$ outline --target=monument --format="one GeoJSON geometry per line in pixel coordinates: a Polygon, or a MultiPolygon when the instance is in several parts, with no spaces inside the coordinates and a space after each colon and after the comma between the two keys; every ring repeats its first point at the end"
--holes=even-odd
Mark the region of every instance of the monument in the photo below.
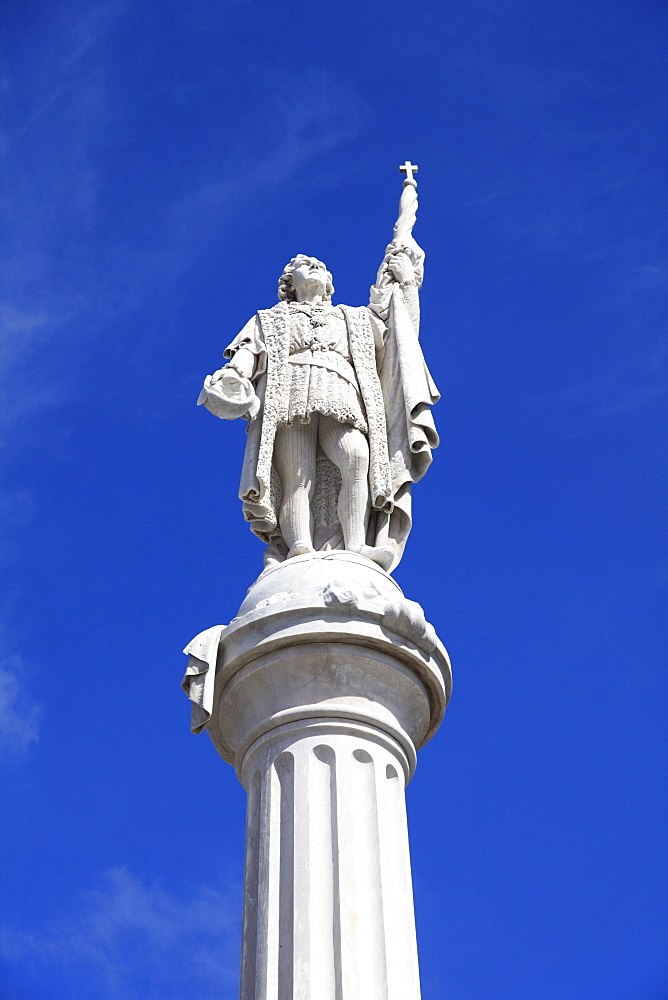
{"type": "Polygon", "coordinates": [[[239,491],[244,519],[266,546],[263,572],[251,586],[232,623],[204,630],[185,649],[189,659],[183,686],[192,703],[192,731],[206,730],[222,758],[233,766],[248,795],[240,1000],[419,1000],[420,992],[404,790],[416,767],[416,754],[440,726],[452,686],[448,655],[418,604],[406,598],[390,574],[400,561],[411,526],[411,489],[426,473],[438,440],[430,408],[439,398],[419,343],[419,295],[425,255],[412,236],[417,207],[416,167],[407,161],[398,218],[366,307],[334,305],[332,276],[320,259],[299,254],[287,263],[278,282],[278,304],[253,316],[225,351],[226,366],[206,378],[198,401],[219,418],[247,420],[247,439],[239,491]]]}

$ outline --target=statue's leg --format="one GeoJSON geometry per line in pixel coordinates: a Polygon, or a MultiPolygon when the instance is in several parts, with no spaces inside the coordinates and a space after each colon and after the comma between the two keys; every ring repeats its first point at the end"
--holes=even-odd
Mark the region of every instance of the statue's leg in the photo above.
{"type": "Polygon", "coordinates": [[[274,448],[274,461],[283,486],[283,499],[279,520],[283,537],[290,551],[298,543],[312,549],[311,514],[311,502],[315,486],[316,456],[318,429],[318,415],[314,413],[309,424],[296,421],[290,426],[280,426],[277,430],[274,448]]]}
{"type": "Polygon", "coordinates": [[[330,417],[320,416],[319,433],[320,446],[326,457],[338,467],[342,478],[342,484],[338,504],[338,513],[343,532],[346,550],[359,552],[365,542],[369,500],[368,478],[369,468],[369,446],[366,436],[358,429],[350,425],[341,423],[330,417]]]}

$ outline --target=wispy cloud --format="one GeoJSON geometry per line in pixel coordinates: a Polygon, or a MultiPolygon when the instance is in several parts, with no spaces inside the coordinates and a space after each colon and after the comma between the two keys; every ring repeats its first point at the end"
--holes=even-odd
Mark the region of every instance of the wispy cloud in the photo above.
{"type": "Polygon", "coordinates": [[[630,277],[636,284],[639,288],[656,289],[663,289],[668,288],[668,260],[662,259],[635,266],[630,269],[630,277]]]}
{"type": "Polygon", "coordinates": [[[2,399],[0,441],[6,443],[8,431],[30,415],[53,408],[67,398],[67,368],[59,364],[63,343],[56,352],[47,348],[56,335],[61,336],[86,303],[95,276],[87,251],[87,240],[97,222],[96,208],[102,175],[97,156],[100,125],[109,115],[104,63],[97,49],[125,5],[114,0],[59,18],[56,8],[34,23],[34,50],[24,59],[7,60],[0,95],[5,120],[2,142],[3,187],[0,191],[0,218],[3,234],[3,269],[0,281],[0,395],[2,399]]]}
{"type": "Polygon", "coordinates": [[[237,886],[228,891],[208,886],[186,886],[180,894],[169,892],[159,884],[143,881],[123,866],[106,871],[102,886],[83,895],[68,913],[62,915],[49,926],[29,934],[6,928],[0,936],[0,952],[15,969],[24,968],[29,979],[47,982],[61,996],[75,996],[81,1000],[182,1000],[186,995],[211,1000],[236,993],[240,923],[237,886]]]}
{"type": "MultiPolygon", "coordinates": [[[[26,418],[45,413],[85,392],[91,367],[98,363],[104,337],[106,363],[131,351],[135,369],[150,359],[160,365],[165,348],[144,324],[142,338],[122,333],[132,327],[132,312],[174,288],[209,243],[225,239],[252,202],[255,218],[293,175],[358,134],[366,111],[358,97],[324,73],[302,69],[299,93],[294,90],[292,76],[263,80],[241,130],[228,129],[221,119],[225,142],[203,145],[201,160],[175,170],[149,198],[144,187],[120,193],[113,173],[125,170],[133,177],[138,118],[118,92],[105,38],[116,29],[122,30],[125,2],[94,4],[77,17],[53,23],[48,38],[42,23],[40,58],[9,66],[0,95],[7,112],[2,144],[5,186],[0,195],[0,220],[5,234],[4,271],[0,283],[0,352],[2,356],[0,438],[11,443],[26,418]]],[[[164,107],[163,116],[179,103],[177,82],[158,81],[152,99],[164,107]]],[[[146,146],[144,171],[162,176],[160,155],[173,156],[180,140],[174,136],[172,148],[146,146]]]]}
{"type": "Polygon", "coordinates": [[[224,237],[242,215],[256,219],[263,208],[273,205],[285,205],[286,182],[299,173],[301,188],[323,181],[323,172],[305,169],[358,135],[368,114],[367,107],[356,93],[331,77],[327,72],[302,67],[298,92],[293,87],[294,77],[275,73],[266,82],[268,95],[257,121],[239,140],[231,140],[221,159],[203,165],[199,179],[171,209],[170,215],[173,234],[172,250],[181,249],[182,242],[203,241],[213,237],[224,237]]]}
{"type": "Polygon", "coordinates": [[[547,405],[558,410],[558,421],[561,428],[567,430],[581,429],[595,421],[628,414],[668,395],[668,341],[662,337],[652,349],[633,353],[627,352],[624,358],[610,361],[588,379],[532,399],[531,405],[543,407],[547,405]]]}
{"type": "Polygon", "coordinates": [[[602,77],[593,66],[577,70],[533,60],[500,59],[496,51],[493,57],[461,55],[462,65],[473,70],[478,80],[485,80],[490,93],[483,110],[493,107],[498,119],[488,127],[495,140],[492,156],[484,155],[470,172],[481,193],[465,203],[469,212],[477,214],[496,243],[495,254],[522,260],[524,268],[565,257],[582,261],[605,261],[623,282],[632,269],[661,250],[668,227],[660,211],[648,216],[645,201],[637,196],[655,184],[660,205],[665,200],[657,170],[657,148],[664,130],[665,98],[656,94],[631,94],[627,77],[602,77]]]}
{"type": "Polygon", "coordinates": [[[0,760],[10,762],[20,758],[39,737],[39,725],[42,714],[42,708],[34,702],[25,685],[25,675],[20,658],[16,657],[5,660],[0,668],[0,760]]]}
{"type": "Polygon", "coordinates": [[[651,354],[635,358],[630,363],[610,365],[595,379],[565,391],[563,398],[573,406],[588,405],[594,417],[606,417],[624,413],[667,394],[668,390],[668,342],[662,341],[651,354]]]}

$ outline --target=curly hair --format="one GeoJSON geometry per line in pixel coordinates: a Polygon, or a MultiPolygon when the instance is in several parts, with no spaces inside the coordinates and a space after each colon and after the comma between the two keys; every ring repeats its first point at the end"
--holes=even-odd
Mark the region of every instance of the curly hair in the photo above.
{"type": "MultiPolygon", "coordinates": [[[[316,258],[312,258],[302,254],[298,254],[288,262],[284,268],[278,283],[278,295],[279,301],[296,301],[296,297],[294,289],[292,276],[294,271],[301,263],[315,260],[326,269],[326,265],[321,261],[316,258]]],[[[324,297],[326,301],[331,301],[334,290],[331,271],[326,270],[327,278],[327,283],[324,297]]]]}

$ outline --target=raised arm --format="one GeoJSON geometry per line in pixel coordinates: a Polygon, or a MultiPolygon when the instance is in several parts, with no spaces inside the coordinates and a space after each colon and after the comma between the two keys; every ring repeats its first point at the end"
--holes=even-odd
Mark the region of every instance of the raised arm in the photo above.
{"type": "Polygon", "coordinates": [[[387,324],[392,296],[398,293],[402,295],[415,332],[419,333],[420,312],[419,305],[419,289],[422,283],[424,267],[424,253],[412,236],[417,210],[417,184],[413,175],[418,169],[408,161],[399,168],[405,175],[397,220],[392,241],[387,248],[376,279],[376,284],[372,286],[369,306],[373,314],[387,324]]]}

